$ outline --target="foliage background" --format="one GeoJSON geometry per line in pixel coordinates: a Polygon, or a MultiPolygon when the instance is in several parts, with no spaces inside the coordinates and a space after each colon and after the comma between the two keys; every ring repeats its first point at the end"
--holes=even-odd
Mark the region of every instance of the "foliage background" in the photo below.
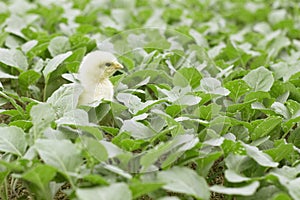
{"type": "Polygon", "coordinates": [[[300,179],[299,151],[300,145],[299,125],[300,113],[300,61],[300,5],[299,1],[272,0],[268,1],[232,0],[142,1],[71,0],[53,1],[5,0],[0,2],[0,104],[1,108],[0,149],[1,153],[0,170],[1,199],[8,199],[123,199],[273,199],[300,199],[299,187],[300,179]],[[81,89],[74,79],[83,56],[96,48],[113,52],[127,68],[110,78],[115,86],[115,102],[102,102],[94,107],[77,107],[77,102],[81,89]]]}

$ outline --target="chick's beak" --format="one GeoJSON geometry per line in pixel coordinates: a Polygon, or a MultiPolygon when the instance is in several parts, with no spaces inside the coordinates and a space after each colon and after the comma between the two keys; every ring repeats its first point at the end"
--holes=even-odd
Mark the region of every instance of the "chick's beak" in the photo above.
{"type": "Polygon", "coordinates": [[[118,62],[113,62],[112,64],[112,68],[114,68],[116,70],[124,68],[123,65],[118,62]]]}

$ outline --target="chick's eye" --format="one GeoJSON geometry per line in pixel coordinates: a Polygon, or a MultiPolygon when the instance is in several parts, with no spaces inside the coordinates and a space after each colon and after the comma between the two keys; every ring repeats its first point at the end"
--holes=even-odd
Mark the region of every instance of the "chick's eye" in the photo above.
{"type": "Polygon", "coordinates": [[[106,68],[107,67],[111,66],[111,63],[105,63],[106,68]]]}

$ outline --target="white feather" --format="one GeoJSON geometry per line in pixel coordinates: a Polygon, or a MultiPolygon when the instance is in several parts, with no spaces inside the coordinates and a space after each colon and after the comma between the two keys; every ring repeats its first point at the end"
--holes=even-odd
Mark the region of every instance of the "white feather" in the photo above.
{"type": "MultiPolygon", "coordinates": [[[[114,92],[113,86],[109,79],[109,76],[112,75],[115,69],[108,71],[108,67],[105,66],[106,63],[117,63],[117,60],[115,56],[108,52],[99,51],[95,51],[86,55],[83,60],[81,64],[79,69],[79,73],[78,77],[83,88],[83,92],[79,98],[79,105],[85,105],[93,103],[102,99],[112,101],[114,92]]],[[[123,65],[118,64],[121,68],[123,65]]]]}

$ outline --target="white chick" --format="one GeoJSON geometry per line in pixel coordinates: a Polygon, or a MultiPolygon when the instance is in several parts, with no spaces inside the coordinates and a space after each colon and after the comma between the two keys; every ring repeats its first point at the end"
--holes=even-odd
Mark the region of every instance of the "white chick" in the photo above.
{"type": "Polygon", "coordinates": [[[83,87],[83,91],[79,98],[78,105],[86,105],[94,103],[102,99],[112,101],[114,92],[113,86],[109,79],[112,74],[119,69],[124,67],[119,63],[114,55],[108,52],[100,51],[95,51],[88,54],[84,57],[79,69],[79,73],[78,77],[83,87]]]}

